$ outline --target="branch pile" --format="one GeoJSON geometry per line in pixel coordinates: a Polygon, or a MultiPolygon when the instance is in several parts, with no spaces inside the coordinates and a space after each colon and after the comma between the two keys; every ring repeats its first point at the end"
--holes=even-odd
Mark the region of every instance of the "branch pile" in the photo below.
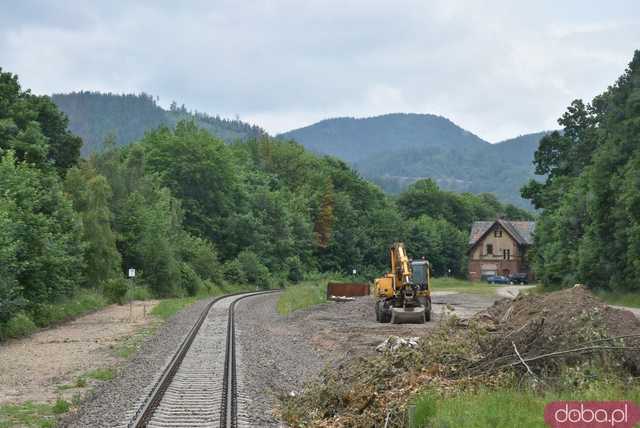
{"type": "Polygon", "coordinates": [[[404,426],[407,407],[415,394],[428,388],[445,396],[463,390],[517,385],[525,382],[535,388],[551,387],[570,370],[594,377],[614,374],[622,378],[640,375],[640,322],[629,312],[608,307],[582,286],[543,295],[524,295],[514,300],[504,299],[469,320],[447,319],[434,332],[419,340],[416,347],[397,347],[388,349],[378,356],[347,361],[324,372],[320,382],[309,384],[302,393],[281,399],[280,415],[292,426],[404,426]]]}

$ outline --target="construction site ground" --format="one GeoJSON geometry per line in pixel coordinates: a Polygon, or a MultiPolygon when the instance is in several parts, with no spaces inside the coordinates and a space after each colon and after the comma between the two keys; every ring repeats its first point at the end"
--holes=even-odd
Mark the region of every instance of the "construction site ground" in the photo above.
{"type": "Polygon", "coordinates": [[[492,296],[441,291],[434,293],[433,298],[432,321],[424,324],[395,324],[387,323],[383,324],[376,322],[374,310],[375,300],[372,296],[361,297],[349,302],[332,302],[294,313],[287,321],[293,325],[306,326],[315,326],[309,331],[310,341],[320,352],[330,352],[335,358],[341,356],[347,357],[375,352],[375,346],[391,335],[404,336],[421,336],[425,335],[446,317],[455,316],[462,318],[467,318],[479,311],[492,305],[500,296],[492,296]]]}

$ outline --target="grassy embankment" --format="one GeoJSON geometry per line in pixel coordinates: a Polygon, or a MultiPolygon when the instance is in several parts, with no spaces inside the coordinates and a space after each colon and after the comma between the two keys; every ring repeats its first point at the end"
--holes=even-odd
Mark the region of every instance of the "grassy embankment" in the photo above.
{"type": "Polygon", "coordinates": [[[436,427],[449,427],[460,426],[476,428],[492,426],[499,427],[515,426],[528,427],[546,427],[544,420],[544,406],[552,401],[565,400],[592,400],[596,401],[617,400],[632,400],[636,402],[640,401],[640,388],[636,387],[628,388],[618,382],[594,382],[587,388],[576,389],[573,385],[553,391],[538,393],[520,388],[492,390],[488,389],[451,395],[446,397],[434,392],[426,392],[419,396],[416,402],[415,418],[412,426],[417,427],[431,426],[436,427]]]}
{"type": "Polygon", "coordinates": [[[439,277],[437,278],[432,278],[431,282],[432,290],[435,291],[446,291],[462,293],[467,293],[488,295],[490,296],[495,294],[498,286],[489,284],[485,282],[471,282],[466,280],[448,277],[439,277]]]}
{"type": "MultiPolygon", "coordinates": [[[[598,290],[593,293],[601,299],[611,305],[625,306],[627,307],[640,308],[640,293],[626,293],[598,290]]],[[[564,288],[557,285],[545,285],[539,284],[533,289],[531,289],[531,292],[538,294],[546,293],[560,290],[564,288]]]]}
{"type": "Polygon", "coordinates": [[[348,277],[337,274],[315,274],[307,276],[300,284],[291,285],[282,292],[277,304],[277,311],[282,315],[287,315],[297,310],[306,308],[326,302],[327,300],[326,296],[327,284],[332,281],[341,282],[367,282],[361,278],[348,277]]]}
{"type": "Polygon", "coordinates": [[[603,300],[609,304],[614,305],[625,306],[629,307],[640,308],[640,293],[626,293],[604,292],[596,292],[595,294],[603,300]]]}

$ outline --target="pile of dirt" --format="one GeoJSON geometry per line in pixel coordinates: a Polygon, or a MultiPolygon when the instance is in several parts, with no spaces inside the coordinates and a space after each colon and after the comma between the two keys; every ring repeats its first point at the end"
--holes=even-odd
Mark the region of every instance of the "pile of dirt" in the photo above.
{"type": "MultiPolygon", "coordinates": [[[[292,426],[405,426],[408,406],[414,396],[427,389],[432,393],[445,396],[462,391],[496,387],[513,387],[527,380],[538,389],[553,388],[555,380],[567,378],[564,373],[589,372],[589,382],[613,376],[618,379],[627,379],[640,373],[640,323],[632,313],[609,307],[582,286],[543,295],[525,295],[512,300],[504,299],[469,320],[459,320],[454,317],[441,321],[432,333],[420,339],[416,347],[384,347],[382,355],[351,360],[325,371],[319,381],[308,385],[302,393],[281,399],[280,416],[292,426]]],[[[573,379],[568,379],[570,385],[576,385],[573,379]]]]}
{"type": "Polygon", "coordinates": [[[640,322],[631,312],[610,307],[595,296],[584,286],[577,287],[543,295],[521,295],[514,300],[504,299],[497,302],[490,308],[473,318],[491,333],[478,343],[485,357],[474,366],[475,371],[499,368],[507,364],[526,369],[525,361],[532,371],[542,376],[555,374],[562,366],[579,364],[587,360],[604,359],[610,363],[621,367],[632,375],[640,375],[640,354],[636,351],[640,346],[640,322]]]}

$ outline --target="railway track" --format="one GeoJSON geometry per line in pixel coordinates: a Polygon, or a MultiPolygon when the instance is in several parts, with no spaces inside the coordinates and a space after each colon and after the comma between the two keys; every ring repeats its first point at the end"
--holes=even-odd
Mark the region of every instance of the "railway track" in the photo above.
{"type": "Polygon", "coordinates": [[[238,426],[237,415],[237,393],[234,310],[237,302],[248,297],[274,292],[241,293],[224,296],[215,299],[207,305],[179,348],[129,422],[128,427],[219,427],[232,428],[238,426]]]}

